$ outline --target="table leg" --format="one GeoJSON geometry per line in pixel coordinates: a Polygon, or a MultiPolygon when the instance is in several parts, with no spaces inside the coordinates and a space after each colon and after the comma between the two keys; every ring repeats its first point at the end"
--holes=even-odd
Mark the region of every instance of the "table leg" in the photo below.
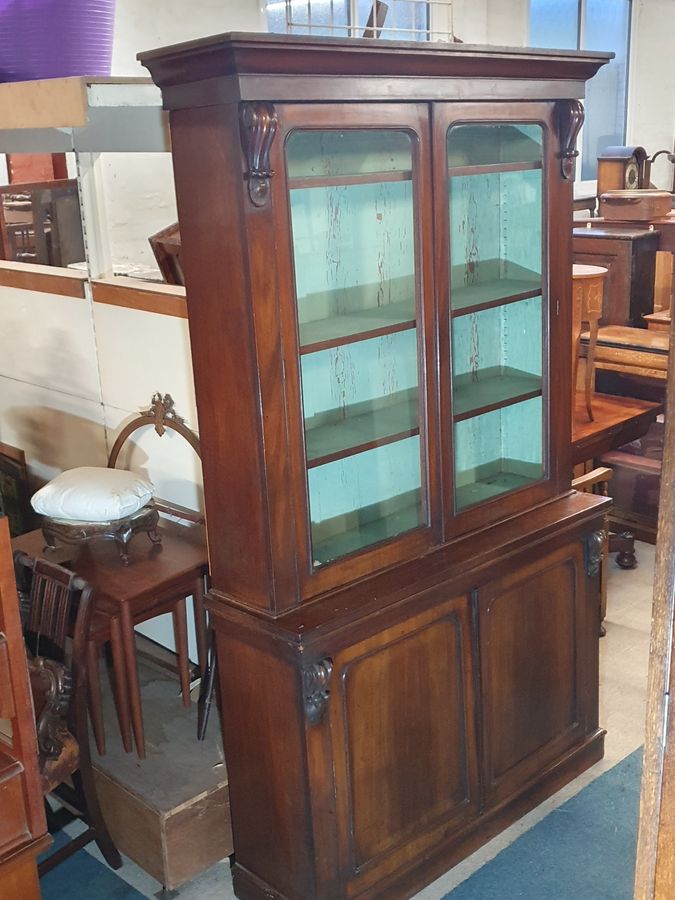
{"type": "Polygon", "coordinates": [[[586,407],[590,421],[593,421],[592,398],[594,385],[595,365],[595,357],[598,333],[598,319],[589,323],[589,328],[590,336],[586,361],[585,380],[585,397],[586,407]]]}
{"type": "Polygon", "coordinates": [[[144,730],[135,643],[133,618],[127,603],[122,603],[120,619],[121,634],[127,680],[132,725],[138,756],[142,759],[146,757],[145,749],[144,730]]]}
{"type": "Polygon", "coordinates": [[[99,659],[98,648],[95,641],[91,639],[87,643],[87,664],[88,686],[88,703],[90,716],[97,752],[102,756],[106,754],[104,721],[103,718],[101,689],[99,671],[99,659]]]}
{"type": "Polygon", "coordinates": [[[207,617],[204,605],[204,578],[201,574],[196,581],[193,596],[193,607],[198,660],[200,675],[203,679],[207,669],[208,657],[207,617]]]}
{"type": "Polygon", "coordinates": [[[184,707],[188,708],[191,704],[190,691],[189,664],[187,630],[186,601],[184,597],[179,597],[174,605],[172,612],[174,628],[174,634],[183,702],[184,707]]]}
{"type": "Polygon", "coordinates": [[[125,752],[129,753],[133,750],[128,690],[126,674],[126,665],[123,648],[120,624],[118,617],[110,617],[110,641],[112,657],[112,669],[113,689],[120,733],[125,752]]]}

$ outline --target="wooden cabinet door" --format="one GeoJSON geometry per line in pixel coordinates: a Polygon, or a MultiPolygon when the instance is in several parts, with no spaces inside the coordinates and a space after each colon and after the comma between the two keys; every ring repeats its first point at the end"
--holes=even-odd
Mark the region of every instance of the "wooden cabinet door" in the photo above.
{"type": "Polygon", "coordinates": [[[591,720],[597,707],[598,661],[598,597],[585,573],[583,542],[576,541],[521,567],[512,568],[508,574],[489,583],[479,590],[479,620],[484,782],[489,805],[501,801],[537,777],[598,724],[591,720]]]}
{"type": "Polygon", "coordinates": [[[442,601],[425,612],[369,638],[336,655],[330,702],[341,868],[360,890],[419,856],[428,846],[475,814],[478,800],[469,597],[462,596],[442,601]]]}

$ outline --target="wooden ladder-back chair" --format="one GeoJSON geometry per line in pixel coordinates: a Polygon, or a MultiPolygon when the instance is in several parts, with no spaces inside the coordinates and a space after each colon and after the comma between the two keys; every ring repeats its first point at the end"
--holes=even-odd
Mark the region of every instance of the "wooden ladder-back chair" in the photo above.
{"type": "MultiPolygon", "coordinates": [[[[87,824],[87,829],[40,864],[38,873],[43,874],[93,840],[111,867],[119,868],[122,862],[103,819],[96,792],[90,758],[87,713],[88,691],[87,647],[93,612],[93,590],[83,579],[61,566],[44,559],[35,559],[17,550],[14,560],[22,612],[24,637],[29,655],[29,671],[37,724],[39,767],[44,795],[53,794],[77,817],[87,824]]],[[[53,818],[47,805],[48,819],[53,818]]]]}

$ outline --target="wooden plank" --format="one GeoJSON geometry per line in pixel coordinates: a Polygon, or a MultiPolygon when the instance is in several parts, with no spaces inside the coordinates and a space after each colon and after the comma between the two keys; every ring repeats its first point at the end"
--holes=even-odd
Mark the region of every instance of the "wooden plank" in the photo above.
{"type": "Polygon", "coordinates": [[[288,186],[291,190],[309,188],[344,186],[406,181],[412,181],[412,170],[402,171],[379,172],[326,176],[293,177],[288,179],[288,186]]]}
{"type": "Polygon", "coordinates": [[[50,128],[70,128],[86,126],[88,117],[88,109],[86,79],[81,77],[58,78],[0,84],[0,122],[5,129],[50,128]]]}
{"type": "Polygon", "coordinates": [[[300,324],[299,328],[302,354],[314,352],[332,347],[413,328],[417,325],[414,316],[414,304],[408,300],[400,303],[389,303],[382,306],[363,310],[346,315],[342,315],[300,324]]]}
{"type": "Polygon", "coordinates": [[[10,261],[0,260],[0,286],[9,287],[81,299],[85,297],[85,283],[87,279],[87,275],[76,270],[25,263],[18,263],[10,261]]]}
{"type": "Polygon", "coordinates": [[[185,290],[182,286],[169,285],[158,283],[144,282],[132,278],[120,276],[112,279],[100,279],[92,282],[92,294],[94,302],[187,319],[187,306],[185,290]]]}
{"type": "Polygon", "coordinates": [[[472,374],[462,375],[454,379],[453,404],[454,420],[459,421],[538,396],[542,393],[542,377],[507,367],[495,367],[483,373],[477,372],[477,380],[472,380],[472,374]]]}
{"type": "Polygon", "coordinates": [[[527,171],[542,168],[542,160],[535,161],[495,163],[458,166],[449,166],[448,173],[450,177],[459,176],[471,176],[498,173],[527,171]]]}
{"type": "MultiPolygon", "coordinates": [[[[672,663],[675,646],[675,461],[675,415],[666,416],[657,538],[647,699],[647,712],[634,895],[635,900],[670,900],[675,894],[675,718],[671,698],[675,689],[675,668],[672,663]]],[[[667,395],[675,397],[675,366],[671,366],[668,374],[667,395]]]]}

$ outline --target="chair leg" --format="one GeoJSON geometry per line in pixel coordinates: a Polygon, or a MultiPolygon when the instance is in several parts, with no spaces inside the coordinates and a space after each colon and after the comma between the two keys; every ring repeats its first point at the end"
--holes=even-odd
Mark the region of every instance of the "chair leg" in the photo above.
{"type": "Polygon", "coordinates": [[[88,703],[91,723],[98,754],[102,756],[106,753],[104,720],[103,718],[101,688],[99,673],[99,659],[98,648],[94,640],[88,640],[87,647],[88,691],[88,703]]]}
{"type": "Polygon", "coordinates": [[[122,865],[122,859],[111,837],[101,811],[95,785],[88,748],[84,749],[80,744],[80,769],[73,774],[72,778],[75,789],[81,797],[86,821],[92,829],[94,839],[106,862],[114,869],[119,869],[122,865]]]}
{"type": "Polygon", "coordinates": [[[132,614],[127,604],[121,604],[120,627],[121,641],[124,657],[124,670],[126,674],[131,715],[131,721],[136,747],[137,755],[143,760],[146,755],[142,707],[134,631],[134,624],[132,614]]]}
{"type": "Polygon", "coordinates": [[[193,597],[193,607],[199,669],[201,678],[205,676],[208,664],[208,635],[207,616],[204,604],[204,577],[200,575],[196,582],[193,597]]]}
{"type": "Polygon", "coordinates": [[[180,597],[175,603],[172,612],[176,650],[177,654],[183,706],[189,708],[191,703],[190,692],[189,661],[188,650],[187,627],[186,602],[184,597],[180,597]]]}

